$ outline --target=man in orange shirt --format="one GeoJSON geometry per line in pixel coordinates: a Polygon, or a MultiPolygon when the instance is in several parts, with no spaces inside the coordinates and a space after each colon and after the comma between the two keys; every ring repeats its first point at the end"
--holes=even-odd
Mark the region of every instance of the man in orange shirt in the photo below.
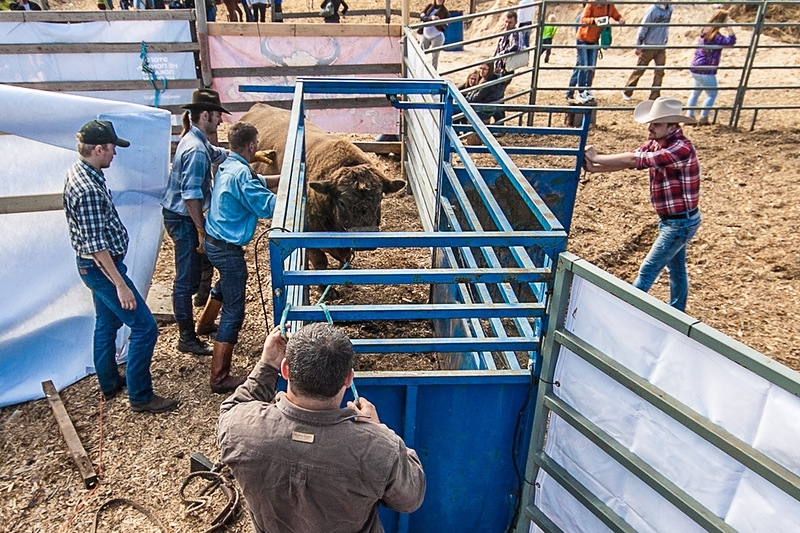
{"type": "MultiPolygon", "coordinates": [[[[577,86],[578,94],[575,101],[582,104],[595,99],[590,89],[593,71],[597,61],[600,35],[603,27],[607,25],[613,20],[624,25],[624,19],[613,4],[605,2],[598,2],[594,0],[589,0],[585,5],[579,21],[580,25],[576,37],[577,62],[573,75],[577,80],[577,86]]],[[[568,98],[572,95],[568,93],[568,98]]]]}

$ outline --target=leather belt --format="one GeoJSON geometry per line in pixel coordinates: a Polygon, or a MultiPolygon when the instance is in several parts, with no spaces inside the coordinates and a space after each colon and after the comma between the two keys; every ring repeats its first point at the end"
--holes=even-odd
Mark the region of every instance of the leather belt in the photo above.
{"type": "Polygon", "coordinates": [[[241,250],[242,248],[241,246],[235,245],[215,238],[207,233],[205,234],[205,240],[217,247],[224,249],[231,250],[241,250]]]}
{"type": "Polygon", "coordinates": [[[687,219],[693,216],[698,213],[698,208],[691,209],[692,210],[677,214],[663,215],[659,215],[661,220],[670,220],[687,219]]]}

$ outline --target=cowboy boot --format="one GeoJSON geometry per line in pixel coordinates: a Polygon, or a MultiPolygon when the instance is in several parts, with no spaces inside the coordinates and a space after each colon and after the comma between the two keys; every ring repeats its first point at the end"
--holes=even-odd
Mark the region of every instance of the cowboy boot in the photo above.
{"type": "Polygon", "coordinates": [[[212,355],[212,347],[208,344],[199,340],[195,332],[194,321],[191,319],[177,321],[179,331],[178,350],[181,352],[204,356],[212,355]]]}
{"type": "Polygon", "coordinates": [[[212,392],[220,394],[231,392],[247,380],[247,376],[233,376],[229,375],[234,346],[234,344],[214,341],[213,356],[212,354],[210,384],[212,392]]]}
{"type": "Polygon", "coordinates": [[[218,329],[218,327],[215,322],[222,306],[222,302],[213,298],[209,298],[201,315],[197,322],[196,333],[199,335],[204,335],[212,333],[218,329]]]}

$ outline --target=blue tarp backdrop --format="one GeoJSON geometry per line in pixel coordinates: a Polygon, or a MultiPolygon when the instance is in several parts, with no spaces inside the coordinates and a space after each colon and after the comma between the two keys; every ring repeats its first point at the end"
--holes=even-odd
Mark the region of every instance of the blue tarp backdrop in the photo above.
{"type": "MultiPolygon", "coordinates": [[[[121,217],[130,235],[129,251],[125,261],[131,278],[144,295],[148,290],[158,251],[162,231],[159,201],[168,173],[171,128],[169,111],[132,104],[0,85],[0,153],[7,154],[0,168],[0,199],[9,204],[8,197],[31,197],[61,193],[67,169],[77,160],[76,133],[85,122],[97,118],[112,121],[119,136],[131,141],[130,148],[121,148],[105,175],[121,217]]],[[[43,397],[41,381],[52,380],[59,390],[93,372],[92,339],[94,312],[90,293],[79,278],[63,212],[59,210],[0,214],[0,271],[3,287],[0,299],[0,407],[43,397]]],[[[117,342],[123,349],[127,331],[121,331],[117,342]]]]}

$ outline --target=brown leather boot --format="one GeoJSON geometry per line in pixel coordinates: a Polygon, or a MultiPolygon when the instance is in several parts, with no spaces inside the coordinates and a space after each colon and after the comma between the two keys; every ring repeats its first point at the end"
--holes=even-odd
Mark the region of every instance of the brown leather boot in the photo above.
{"type": "Polygon", "coordinates": [[[196,328],[195,330],[198,335],[204,335],[212,333],[218,329],[218,327],[215,322],[222,305],[221,301],[209,298],[201,315],[197,322],[196,328]]]}
{"type": "Polygon", "coordinates": [[[235,345],[231,343],[224,343],[215,341],[212,355],[210,385],[212,391],[219,394],[231,392],[234,390],[246,380],[247,376],[233,376],[229,375],[233,351],[235,345]]]}

